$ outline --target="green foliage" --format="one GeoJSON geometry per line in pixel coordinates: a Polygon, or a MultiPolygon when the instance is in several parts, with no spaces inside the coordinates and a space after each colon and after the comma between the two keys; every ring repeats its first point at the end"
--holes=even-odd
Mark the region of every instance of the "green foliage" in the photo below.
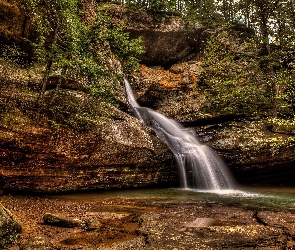
{"type": "Polygon", "coordinates": [[[160,0],[162,1],[156,0],[143,0],[145,1],[139,0],[131,1],[129,0],[125,1],[121,1],[115,0],[111,2],[119,3],[118,2],[122,4],[123,3],[129,8],[141,10],[146,10],[150,11],[154,13],[158,13],[158,14],[162,12],[162,14],[166,13],[172,13],[176,11],[181,11],[183,10],[185,5],[185,1],[177,0],[160,0]]]}
{"type": "Polygon", "coordinates": [[[186,7],[187,10],[185,14],[184,12],[185,19],[191,22],[199,22],[205,25],[210,26],[215,26],[225,22],[222,20],[222,16],[216,10],[216,5],[214,0],[209,0],[207,1],[199,1],[198,3],[194,3],[192,0],[190,4],[189,2],[186,7]]]}
{"type": "Polygon", "coordinates": [[[142,38],[140,37],[136,39],[129,40],[129,33],[125,32],[124,31],[125,26],[123,22],[119,27],[115,27],[112,29],[108,29],[107,33],[107,37],[110,43],[111,48],[113,52],[117,57],[123,64],[124,72],[130,72],[135,69],[139,67],[139,63],[137,58],[136,56],[140,54],[144,53],[143,47],[141,46],[142,42],[142,38]]]}
{"type": "Polygon", "coordinates": [[[50,99],[50,102],[42,104],[41,108],[43,112],[47,114],[47,122],[49,126],[53,129],[58,129],[59,127],[66,126],[72,128],[77,131],[82,132],[93,129],[95,126],[100,125],[100,119],[103,117],[108,117],[110,108],[109,103],[102,99],[97,100],[97,97],[91,96],[85,93],[79,92],[78,93],[70,90],[60,90],[58,91],[52,91],[51,93],[47,94],[50,99]]]}
{"type": "MultiPolygon", "coordinates": [[[[272,119],[268,119],[268,126],[271,127],[274,132],[278,132],[286,134],[290,134],[294,135],[295,133],[295,120],[293,119],[294,120],[288,119],[290,120],[278,118],[270,118],[272,119]]],[[[293,142],[295,139],[295,138],[293,138],[293,142]]]]}
{"type": "MultiPolygon", "coordinates": [[[[131,72],[139,67],[138,59],[135,57],[138,55],[144,53],[142,45],[142,38],[134,39],[129,39],[129,33],[124,30],[126,26],[122,21],[119,25],[113,25],[112,21],[108,13],[108,6],[103,6],[98,9],[98,13],[92,24],[89,28],[89,39],[88,43],[93,44],[90,46],[96,46],[95,50],[96,49],[101,48],[100,51],[101,54],[110,52],[110,49],[117,59],[123,64],[123,68],[124,72],[131,72]]],[[[107,67],[107,65],[104,66],[107,67]]]]}
{"type": "Polygon", "coordinates": [[[116,26],[112,23],[112,20],[108,13],[107,5],[103,4],[98,6],[96,15],[88,23],[82,22],[83,11],[81,7],[82,0],[54,0],[50,1],[32,0],[26,0],[29,15],[32,17],[32,22],[35,27],[36,32],[36,36],[34,40],[30,41],[34,49],[34,61],[44,65],[42,95],[44,95],[50,76],[58,76],[61,80],[66,82],[70,80],[82,84],[83,88],[86,92],[91,94],[91,101],[81,110],[77,107],[77,103],[69,101],[67,96],[61,96],[66,93],[57,91],[50,105],[45,107],[50,117],[51,124],[62,124],[74,127],[86,128],[91,127],[92,121],[97,115],[93,110],[99,106],[101,107],[108,103],[114,103],[120,76],[122,74],[121,63],[125,72],[131,72],[139,66],[138,61],[135,56],[143,52],[141,44],[141,38],[129,40],[129,34],[124,31],[124,25],[116,26]],[[55,103],[56,99],[64,98],[68,102],[66,106],[55,103]]]}
{"type": "Polygon", "coordinates": [[[278,116],[287,120],[280,122],[284,123],[290,123],[289,119],[290,120],[294,120],[295,116],[295,83],[293,75],[294,75],[294,70],[292,69],[279,69],[281,70],[276,71],[273,76],[271,80],[276,84],[277,88],[277,92],[276,97],[278,105],[278,116]]]}
{"type": "Polygon", "coordinates": [[[33,17],[33,22],[36,26],[38,33],[38,37],[33,43],[35,50],[35,59],[41,62],[51,66],[46,68],[47,72],[51,75],[61,73],[65,79],[70,77],[83,82],[85,86],[89,87],[92,93],[109,96],[115,86],[103,85],[111,79],[116,78],[116,68],[114,68],[111,61],[120,60],[124,63],[125,69],[131,71],[135,69],[138,63],[135,56],[139,53],[143,52],[140,39],[136,39],[129,41],[129,35],[123,31],[123,27],[119,27],[113,26],[105,8],[99,8],[97,14],[91,23],[87,24],[81,21],[80,0],[69,0],[41,2],[37,0],[27,0],[29,8],[33,17]],[[111,53],[111,49],[115,53],[116,57],[112,58],[111,53]]]}
{"type": "Polygon", "coordinates": [[[76,93],[64,90],[66,91],[56,91],[51,98],[50,103],[44,104],[43,108],[48,115],[49,118],[48,123],[53,127],[57,127],[66,125],[79,131],[84,131],[90,129],[97,124],[98,117],[102,114],[99,113],[100,106],[95,102],[93,98],[87,98],[87,95],[80,94],[79,97],[76,93]]]}
{"type": "Polygon", "coordinates": [[[208,41],[205,51],[204,59],[203,63],[204,71],[202,75],[204,89],[210,102],[209,106],[206,107],[212,111],[227,114],[237,113],[251,115],[263,113],[269,104],[268,100],[264,96],[267,88],[265,84],[263,84],[263,75],[259,68],[258,64],[254,57],[255,53],[255,49],[251,40],[238,41],[238,37],[232,37],[228,31],[229,30],[220,30],[218,34],[212,35],[208,41]],[[236,43],[228,42],[234,39],[236,43]]]}

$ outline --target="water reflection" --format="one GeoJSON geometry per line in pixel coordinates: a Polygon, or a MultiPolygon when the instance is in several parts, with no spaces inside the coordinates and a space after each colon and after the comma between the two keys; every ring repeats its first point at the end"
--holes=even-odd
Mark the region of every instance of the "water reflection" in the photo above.
{"type": "Polygon", "coordinates": [[[252,188],[244,188],[241,190],[231,190],[233,189],[225,190],[211,190],[179,189],[138,189],[124,190],[102,191],[83,193],[67,194],[51,196],[52,199],[57,199],[79,201],[95,201],[99,199],[118,199],[116,198],[143,200],[149,202],[155,201],[159,203],[163,202],[168,203],[176,203],[181,204],[190,203],[211,203],[229,206],[234,206],[249,209],[261,210],[286,211],[295,212],[295,192],[294,188],[276,188],[272,187],[262,188],[252,188]]]}

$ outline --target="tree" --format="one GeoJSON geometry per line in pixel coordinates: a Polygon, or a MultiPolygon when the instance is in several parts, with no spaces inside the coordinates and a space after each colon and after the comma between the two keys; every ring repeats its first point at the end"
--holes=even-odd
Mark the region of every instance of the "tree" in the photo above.
{"type": "Polygon", "coordinates": [[[263,78],[263,74],[256,59],[257,51],[250,38],[243,40],[243,38],[238,37],[238,33],[232,32],[228,29],[219,29],[208,40],[204,55],[203,66],[204,70],[201,76],[202,81],[200,86],[207,94],[207,100],[209,103],[208,109],[219,114],[232,114],[255,115],[263,114],[268,107],[269,103],[265,96],[266,86],[259,83],[263,78]]]}
{"type": "Polygon", "coordinates": [[[110,97],[113,87],[114,81],[109,81],[117,76],[116,68],[112,64],[117,59],[121,60],[126,70],[133,70],[138,64],[135,55],[143,52],[141,45],[141,39],[137,39],[129,40],[129,35],[123,31],[123,26],[117,27],[113,25],[107,11],[107,4],[97,9],[97,14],[90,23],[86,23],[81,20],[82,15],[81,4],[81,0],[54,0],[50,1],[34,0],[26,0],[30,13],[33,17],[32,21],[36,28],[37,34],[35,41],[31,41],[35,49],[35,59],[40,62],[45,64],[41,94],[43,96],[47,86],[49,76],[53,74],[62,75],[63,79],[73,78],[79,81],[95,95],[103,95],[110,97]],[[113,51],[116,57],[111,56],[113,51]]]}

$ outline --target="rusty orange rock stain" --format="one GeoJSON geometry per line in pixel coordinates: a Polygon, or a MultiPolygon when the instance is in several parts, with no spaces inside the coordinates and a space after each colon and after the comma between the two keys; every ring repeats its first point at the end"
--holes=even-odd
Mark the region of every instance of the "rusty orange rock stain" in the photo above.
{"type": "Polygon", "coordinates": [[[168,70],[160,69],[155,69],[157,70],[148,67],[144,65],[142,65],[139,70],[140,74],[145,78],[152,80],[152,82],[159,84],[164,88],[167,89],[172,90],[176,90],[180,88],[182,84],[182,78],[183,78],[181,74],[173,73],[168,70]]]}

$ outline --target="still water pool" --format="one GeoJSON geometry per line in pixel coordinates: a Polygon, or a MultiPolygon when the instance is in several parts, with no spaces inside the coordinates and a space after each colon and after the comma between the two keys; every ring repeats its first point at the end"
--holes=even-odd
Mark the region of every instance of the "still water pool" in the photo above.
{"type": "Polygon", "coordinates": [[[195,203],[201,202],[202,203],[211,203],[244,208],[253,209],[279,211],[287,211],[295,213],[295,188],[261,187],[245,187],[238,190],[216,190],[211,191],[170,188],[165,188],[161,189],[157,188],[141,189],[135,189],[104,191],[99,191],[82,193],[64,194],[51,196],[51,198],[57,199],[87,202],[95,201],[101,199],[129,199],[147,201],[150,203],[176,203],[180,204],[195,203]]]}

